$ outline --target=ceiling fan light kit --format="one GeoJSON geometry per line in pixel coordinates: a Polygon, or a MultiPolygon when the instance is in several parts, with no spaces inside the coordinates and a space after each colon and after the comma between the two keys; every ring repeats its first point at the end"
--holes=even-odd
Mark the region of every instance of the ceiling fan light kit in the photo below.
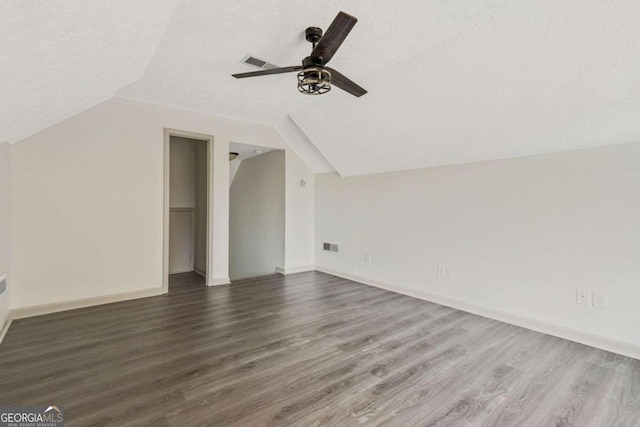
{"type": "Polygon", "coordinates": [[[298,73],[298,90],[302,93],[312,95],[319,95],[331,91],[331,74],[323,68],[319,67],[309,67],[298,73]]]}
{"type": "Polygon", "coordinates": [[[339,12],[325,34],[317,27],[310,27],[306,29],[305,34],[306,40],[312,43],[313,48],[310,56],[304,58],[301,66],[292,66],[231,75],[236,78],[242,78],[294,72],[298,72],[298,91],[305,94],[318,95],[329,92],[332,85],[337,87],[357,97],[364,95],[367,91],[337,71],[326,66],[357,22],[356,18],[344,12],[339,12]]]}

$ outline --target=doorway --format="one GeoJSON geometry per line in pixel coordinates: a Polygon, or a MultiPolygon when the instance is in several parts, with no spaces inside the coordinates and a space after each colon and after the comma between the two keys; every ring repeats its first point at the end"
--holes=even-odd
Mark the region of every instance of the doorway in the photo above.
{"type": "Polygon", "coordinates": [[[285,151],[272,148],[231,142],[230,151],[238,154],[230,163],[229,218],[229,274],[231,281],[273,274],[283,270],[285,253],[285,151]]]}
{"type": "Polygon", "coordinates": [[[209,215],[210,139],[200,138],[191,134],[170,132],[165,135],[165,254],[163,285],[165,292],[205,285],[207,276],[209,240],[208,231],[209,215]]]}

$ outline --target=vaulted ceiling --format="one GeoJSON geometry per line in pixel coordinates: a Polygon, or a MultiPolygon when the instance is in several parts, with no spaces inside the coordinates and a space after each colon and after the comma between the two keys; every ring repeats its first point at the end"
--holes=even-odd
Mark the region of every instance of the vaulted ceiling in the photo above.
{"type": "Polygon", "coordinates": [[[304,0],[231,1],[206,0],[102,1],[54,1],[4,2],[0,7],[0,140],[17,140],[113,96],[118,96],[273,125],[316,173],[334,169],[346,176],[519,156],[640,140],[640,28],[637,24],[640,2],[629,0],[466,0],[348,1],[326,0],[320,3],[304,0]],[[304,39],[304,29],[312,25],[326,29],[339,9],[356,16],[360,20],[330,64],[370,91],[358,99],[335,88],[327,95],[312,98],[297,93],[295,74],[235,80],[229,74],[255,70],[239,61],[247,53],[281,66],[297,65],[312,47],[304,39]]]}
{"type": "Polygon", "coordinates": [[[0,141],[17,141],[52,125],[112,97],[123,87],[142,78],[178,4],[178,0],[110,0],[106,1],[92,0],[75,1],[67,0],[15,1],[0,1],[0,141]]]}

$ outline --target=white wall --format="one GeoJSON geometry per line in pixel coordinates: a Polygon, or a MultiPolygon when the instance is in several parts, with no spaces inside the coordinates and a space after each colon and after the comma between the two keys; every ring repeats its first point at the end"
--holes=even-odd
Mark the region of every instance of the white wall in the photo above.
{"type": "Polygon", "coordinates": [[[228,278],[228,194],[229,190],[228,147],[230,140],[274,147],[285,148],[277,132],[271,127],[115,98],[49,128],[12,146],[12,250],[11,267],[12,307],[18,308],[162,287],[163,237],[163,164],[165,127],[214,136],[212,172],[215,184],[211,192],[216,207],[211,215],[213,241],[211,259],[212,280],[223,284],[228,278]]]}
{"type": "Polygon", "coordinates": [[[175,208],[196,208],[197,204],[196,188],[197,184],[196,147],[197,141],[192,139],[173,136],[170,137],[170,207],[175,208]]]}
{"type": "Polygon", "coordinates": [[[286,238],[285,247],[285,262],[284,269],[285,273],[292,273],[314,269],[314,185],[315,175],[297,155],[291,150],[287,150],[285,154],[286,190],[285,234],[286,238]]]}
{"type": "Polygon", "coordinates": [[[274,151],[242,161],[230,189],[230,221],[229,225],[230,239],[229,253],[230,257],[229,273],[232,280],[276,273],[276,268],[284,265],[285,237],[285,155],[283,151],[274,151]]]}
{"type": "Polygon", "coordinates": [[[231,186],[242,160],[237,158],[229,162],[229,172],[230,176],[229,181],[231,186]]]}
{"type": "Polygon", "coordinates": [[[333,174],[316,175],[316,263],[320,268],[364,279],[437,300],[459,302],[463,306],[477,306],[498,313],[506,313],[640,346],[640,142],[608,147],[446,167],[346,178],[333,174]],[[607,292],[609,309],[601,310],[576,304],[576,291],[578,287],[607,292]],[[437,264],[453,267],[454,279],[435,278],[437,264]],[[340,253],[328,253],[321,250],[324,240],[340,242],[340,253]],[[372,264],[365,263],[365,253],[372,254],[372,264]]]}
{"type": "Polygon", "coordinates": [[[10,189],[11,175],[11,146],[7,143],[0,143],[0,277],[8,275],[7,290],[4,294],[0,296],[0,331],[2,331],[3,326],[8,317],[10,304],[10,293],[12,285],[11,278],[8,276],[10,268],[10,225],[11,193],[10,189]]]}

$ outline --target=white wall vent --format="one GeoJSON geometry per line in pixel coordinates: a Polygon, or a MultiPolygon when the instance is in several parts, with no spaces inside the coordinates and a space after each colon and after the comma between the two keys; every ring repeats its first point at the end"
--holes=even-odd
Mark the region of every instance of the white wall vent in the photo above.
{"type": "Polygon", "coordinates": [[[337,252],[339,251],[339,247],[338,243],[326,242],[324,242],[323,245],[323,249],[324,251],[337,252]]]}
{"type": "Polygon", "coordinates": [[[267,70],[270,69],[279,68],[279,66],[269,63],[263,60],[257,58],[251,55],[245,55],[240,62],[260,68],[267,70]]]}
{"type": "Polygon", "coordinates": [[[7,283],[6,276],[7,275],[0,277],[0,295],[1,295],[6,292],[7,283]]]}

